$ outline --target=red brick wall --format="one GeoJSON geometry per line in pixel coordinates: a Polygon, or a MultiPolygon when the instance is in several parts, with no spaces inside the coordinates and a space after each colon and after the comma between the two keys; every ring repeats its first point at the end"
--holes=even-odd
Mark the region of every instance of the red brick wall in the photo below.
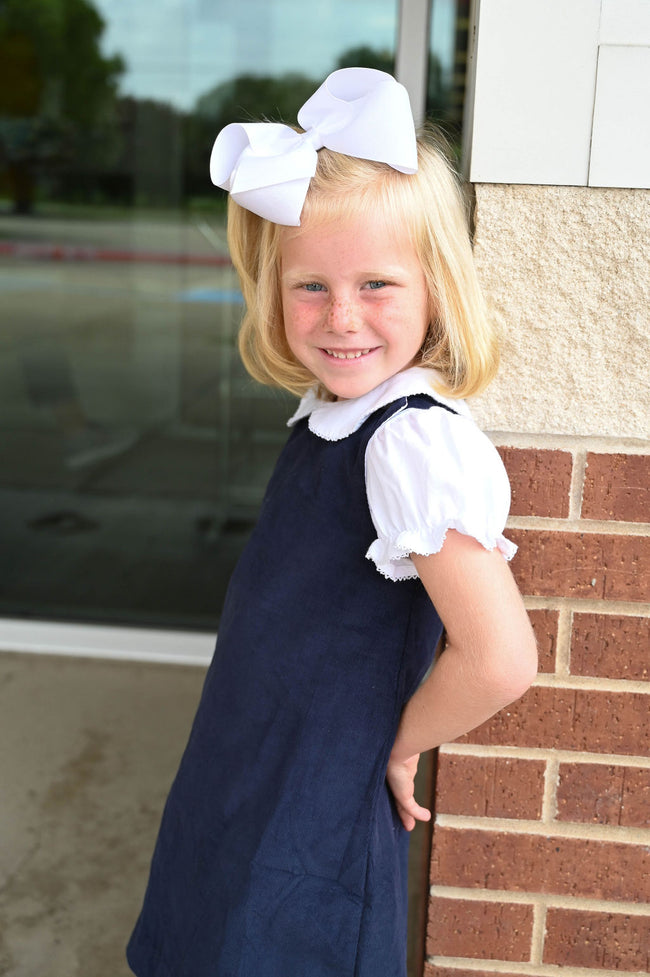
{"type": "Polygon", "coordinates": [[[545,977],[557,967],[589,977],[615,972],[650,973],[650,573],[649,448],[636,442],[609,452],[599,441],[548,438],[544,449],[521,435],[495,439],[512,480],[513,500],[508,534],[521,548],[511,564],[526,601],[539,644],[540,674],[528,694],[468,736],[438,751],[425,977],[486,977],[490,975],[545,977]]]}

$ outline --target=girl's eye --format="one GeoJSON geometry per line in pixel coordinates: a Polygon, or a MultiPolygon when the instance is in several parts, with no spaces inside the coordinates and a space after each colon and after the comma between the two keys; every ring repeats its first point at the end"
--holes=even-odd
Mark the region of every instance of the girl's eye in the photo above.
{"type": "Polygon", "coordinates": [[[319,292],[325,289],[320,283],[311,282],[304,285],[305,290],[309,292],[319,292]]]}
{"type": "Polygon", "coordinates": [[[372,290],[380,289],[386,286],[386,282],[383,280],[374,280],[368,282],[368,288],[372,290]]]}

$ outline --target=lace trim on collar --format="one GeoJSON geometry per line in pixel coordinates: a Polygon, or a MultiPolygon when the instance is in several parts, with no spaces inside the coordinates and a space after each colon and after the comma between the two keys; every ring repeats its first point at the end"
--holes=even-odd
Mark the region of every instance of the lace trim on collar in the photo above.
{"type": "Polygon", "coordinates": [[[332,441],[342,440],[356,431],[373,412],[403,397],[424,394],[433,396],[437,401],[448,406],[461,415],[470,416],[469,411],[464,401],[441,395],[435,387],[444,389],[444,385],[439,375],[435,371],[421,367],[411,367],[387,380],[359,398],[331,402],[320,399],[314,387],[303,397],[296,411],[287,423],[292,426],[305,417],[309,418],[308,424],[310,431],[325,440],[332,441]]]}

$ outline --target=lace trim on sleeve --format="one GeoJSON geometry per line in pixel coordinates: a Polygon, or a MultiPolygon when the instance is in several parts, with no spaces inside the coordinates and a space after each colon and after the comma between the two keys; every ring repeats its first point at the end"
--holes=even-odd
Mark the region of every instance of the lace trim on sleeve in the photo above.
{"type": "Polygon", "coordinates": [[[498,549],[507,561],[511,560],[517,551],[517,546],[501,534],[495,537],[480,537],[474,532],[464,530],[458,523],[450,521],[445,527],[438,527],[426,533],[419,531],[404,531],[393,540],[377,538],[368,549],[366,557],[374,562],[379,572],[388,579],[393,580],[412,579],[418,576],[410,556],[411,552],[426,556],[438,553],[442,548],[449,529],[457,530],[476,539],[487,551],[498,549]]]}

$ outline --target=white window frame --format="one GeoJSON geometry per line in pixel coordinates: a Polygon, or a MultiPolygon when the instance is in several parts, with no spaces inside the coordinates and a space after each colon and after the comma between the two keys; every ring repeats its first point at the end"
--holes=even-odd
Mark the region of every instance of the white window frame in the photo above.
{"type": "Polygon", "coordinates": [[[139,628],[134,628],[49,621],[0,618],[0,651],[76,657],[155,662],[168,664],[207,665],[214,649],[215,633],[139,628]]]}
{"type": "Polygon", "coordinates": [[[400,0],[395,74],[397,79],[407,88],[415,121],[418,125],[424,121],[426,110],[426,100],[429,46],[429,32],[430,12],[432,0],[400,0]]]}

